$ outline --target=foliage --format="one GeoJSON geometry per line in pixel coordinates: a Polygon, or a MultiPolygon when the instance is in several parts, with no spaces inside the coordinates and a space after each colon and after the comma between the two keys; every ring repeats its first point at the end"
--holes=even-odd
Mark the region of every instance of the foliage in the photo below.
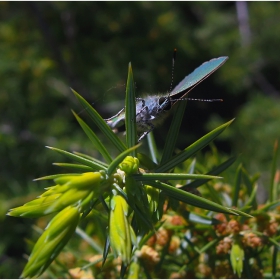
{"type": "MultiPolygon", "coordinates": [[[[0,154],[3,162],[0,172],[1,193],[0,198],[0,224],[1,232],[0,247],[1,257],[0,275],[4,278],[17,278],[24,265],[23,257],[28,251],[29,243],[19,242],[24,238],[28,240],[38,236],[29,230],[31,222],[27,219],[16,220],[5,215],[8,209],[24,203],[38,195],[40,187],[47,187],[47,181],[32,183],[34,177],[57,172],[57,167],[48,163],[63,160],[63,155],[52,153],[41,147],[47,145],[85,153],[101,160],[101,156],[92,147],[90,141],[85,141],[84,136],[69,112],[69,107],[75,108],[79,115],[84,113],[77,108],[69,87],[74,88],[89,100],[104,118],[111,116],[123,107],[126,62],[131,60],[137,68],[135,72],[137,97],[145,93],[165,92],[169,89],[171,77],[171,53],[175,46],[179,50],[175,68],[174,82],[179,80],[204,61],[223,55],[229,55],[231,60],[213,78],[201,84],[191,93],[191,97],[206,98],[224,98],[224,103],[214,104],[199,102],[189,102],[184,116],[177,147],[182,148],[195,141],[207,132],[236,116],[236,121],[215,141],[219,151],[236,154],[242,153],[242,161],[249,173],[258,172],[262,173],[258,195],[266,201],[262,189],[267,192],[269,183],[271,144],[279,135],[278,115],[271,108],[277,105],[279,97],[279,56],[277,51],[280,47],[279,16],[280,5],[276,2],[244,2],[248,10],[247,21],[238,19],[237,2],[133,2],[129,3],[115,2],[0,2],[0,9],[0,75],[1,79],[0,100],[2,115],[0,125],[0,154]],[[242,36],[244,30],[249,30],[248,36],[242,36]],[[206,126],[208,122],[212,123],[210,128],[206,126]]],[[[154,131],[155,138],[161,151],[170,123],[168,119],[166,125],[154,131]]],[[[113,156],[117,154],[102,134],[97,136],[113,156]]],[[[203,164],[210,169],[220,156],[216,156],[203,164]]],[[[42,217],[37,223],[42,229],[47,221],[42,217]]],[[[232,182],[233,169],[229,169],[228,182],[232,182]]],[[[204,155],[200,154],[199,162],[204,162],[204,155]]],[[[211,151],[206,149],[203,154],[211,151]]]]}
{"type": "MultiPolygon", "coordinates": [[[[250,103],[240,109],[239,117],[236,120],[235,126],[227,135],[223,134],[224,139],[227,139],[234,135],[235,146],[240,147],[239,151],[242,155],[242,162],[251,170],[258,171],[261,167],[262,173],[262,177],[263,183],[267,183],[270,175],[268,167],[271,165],[271,147],[273,146],[275,139],[279,139],[280,132],[279,123],[280,115],[279,108],[280,104],[277,98],[267,98],[261,95],[257,95],[250,98],[250,103]],[[266,140],[262,139],[264,134],[266,136],[266,140]],[[246,139],[251,139],[249,143],[246,139]],[[258,151],[256,154],[256,146],[258,151]]],[[[210,125],[208,126],[210,130],[223,122],[220,118],[213,118],[210,125]]]]}
{"type": "MultiPolygon", "coordinates": [[[[216,244],[216,253],[226,253],[231,249],[230,263],[234,274],[240,277],[243,271],[243,259],[247,265],[245,275],[254,275],[254,268],[246,263],[256,254],[246,253],[246,248],[263,246],[261,238],[268,238],[268,247],[275,246],[276,251],[280,244],[272,237],[276,234],[280,216],[274,220],[266,219],[269,231],[258,232],[249,226],[247,210],[256,211],[256,189],[253,182],[241,167],[237,168],[236,182],[232,200],[227,202],[235,208],[239,202],[243,204],[242,211],[222,205],[215,188],[209,188],[213,201],[203,198],[195,188],[212,179],[218,179],[213,175],[223,171],[232,164],[233,160],[229,160],[208,171],[209,175],[174,173],[165,173],[184,162],[218,136],[231,122],[225,124],[212,131],[173,157],[169,150],[174,148],[174,136],[179,134],[176,130],[168,135],[163,153],[164,159],[159,164],[153,163],[153,170],[148,170],[144,162],[153,162],[146,155],[142,161],[128,154],[134,154],[139,145],[133,146],[136,142],[135,101],[133,77],[131,67],[129,67],[126,108],[126,146],[119,140],[101,117],[78,93],[74,93],[96,124],[121,153],[113,160],[104,146],[85,122],[75,115],[81,126],[98,150],[109,163],[105,163],[85,155],[72,153],[52,148],[74,160],[80,164],[58,164],[76,169],[92,170],[81,174],[60,174],[43,177],[42,180],[54,180],[56,186],[48,187],[44,193],[36,199],[9,211],[10,216],[33,218],[56,213],[33,248],[27,264],[22,273],[21,278],[37,278],[44,272],[65,246],[73,234],[80,220],[89,215],[92,209],[97,209],[98,204],[102,204],[104,209],[102,212],[105,219],[105,226],[109,228],[103,253],[103,265],[108,258],[111,263],[112,255],[108,253],[111,246],[115,261],[119,256],[121,267],[121,277],[137,278],[150,277],[173,277],[176,271],[181,278],[192,272],[198,278],[196,265],[197,256],[210,252],[212,262],[216,259],[213,249],[216,244]],[[242,175],[248,190],[248,200],[239,197],[242,175]],[[207,243],[199,238],[192,240],[200,230],[198,225],[204,225],[204,235],[208,241],[212,237],[211,243],[207,243]],[[187,180],[194,180],[181,186],[174,186],[166,181],[187,180]],[[169,261],[174,253],[182,256],[182,261],[169,261]],[[208,210],[206,213],[193,211],[193,206],[208,210]],[[215,218],[208,215],[213,211],[223,213],[215,218]],[[170,197],[169,204],[165,204],[166,196],[170,197]],[[179,201],[186,203],[189,206],[179,205],[179,201]],[[184,238],[189,246],[182,245],[184,238]],[[162,248],[156,248],[155,244],[161,244],[162,248]],[[152,266],[158,266],[160,270],[154,270],[152,266]],[[224,214],[233,216],[227,219],[224,214]],[[174,215],[169,212],[173,207],[174,215]],[[216,235],[213,229],[213,224],[216,228],[216,235]]],[[[274,209],[280,202],[274,200],[276,194],[271,192],[270,202],[264,209],[274,209]]],[[[178,121],[185,110],[178,109],[173,120],[179,130],[178,121]]],[[[207,269],[198,267],[201,275],[205,278],[207,269]]],[[[274,259],[272,273],[275,277],[277,258],[274,259]]],[[[256,214],[262,216],[264,211],[260,210],[256,214]]],[[[156,154],[156,145],[151,147],[156,154]]],[[[92,277],[97,277],[92,269],[92,277]]],[[[58,270],[56,276],[62,277],[58,270]]],[[[225,277],[229,274],[219,276],[225,277]]]]}

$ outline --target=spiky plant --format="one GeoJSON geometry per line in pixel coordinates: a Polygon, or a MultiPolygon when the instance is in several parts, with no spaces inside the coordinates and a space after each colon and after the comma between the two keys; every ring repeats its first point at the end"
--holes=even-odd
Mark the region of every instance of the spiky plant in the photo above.
{"type": "MultiPolygon", "coordinates": [[[[163,223],[162,216],[170,207],[174,209],[182,203],[190,207],[194,206],[212,212],[218,212],[227,215],[252,217],[244,212],[217,203],[206,199],[196,194],[197,188],[210,180],[221,178],[216,176],[226,169],[234,162],[236,158],[231,158],[204,174],[193,174],[194,166],[194,160],[190,165],[188,173],[174,173],[174,168],[185,162],[210,143],[230,125],[232,120],[210,132],[174,156],[175,146],[186,102],[179,102],[176,109],[160,160],[155,143],[151,134],[148,135],[149,151],[151,157],[142,153],[137,153],[140,144],[136,145],[137,141],[134,82],[131,65],[129,63],[126,93],[126,143],[122,142],[112,131],[102,118],[86,100],[73,90],[73,92],[86,110],[92,120],[105,135],[110,143],[120,153],[114,160],[108,151],[97,136],[83,120],[75,112],[74,115],[96,150],[103,156],[104,162],[80,153],[72,153],[52,147],[47,147],[62,154],[77,163],[59,163],[60,166],[84,171],[86,173],[78,173],[60,174],[43,177],[36,180],[54,180],[54,185],[47,188],[45,192],[37,198],[19,207],[10,210],[8,215],[17,217],[36,218],[50,214],[54,216],[33,248],[22,274],[21,278],[30,278],[39,277],[59,254],[75,232],[82,232],[78,226],[79,222],[87,217],[93,219],[102,215],[107,223],[108,232],[102,232],[106,235],[103,252],[103,266],[107,259],[119,258],[121,262],[120,277],[139,278],[139,267],[144,267],[147,275],[150,275],[143,261],[143,256],[147,255],[145,244],[157,231],[163,223]]],[[[201,215],[189,214],[189,221],[206,222],[211,225],[217,224],[217,220],[201,215]]],[[[236,262],[235,269],[240,270],[240,262],[236,262]]]]}

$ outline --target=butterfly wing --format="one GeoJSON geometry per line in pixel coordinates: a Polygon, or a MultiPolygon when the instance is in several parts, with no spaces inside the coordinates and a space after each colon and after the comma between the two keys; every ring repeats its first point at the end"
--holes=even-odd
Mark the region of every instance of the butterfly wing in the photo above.
{"type": "Polygon", "coordinates": [[[186,93],[182,95],[177,98],[181,98],[186,94],[193,88],[209,76],[214,72],[221,66],[223,65],[228,58],[229,57],[225,56],[223,57],[215,58],[210,60],[210,61],[205,62],[197,68],[190,74],[183,79],[175,88],[171,91],[170,96],[173,96],[184,92],[186,93]]]}

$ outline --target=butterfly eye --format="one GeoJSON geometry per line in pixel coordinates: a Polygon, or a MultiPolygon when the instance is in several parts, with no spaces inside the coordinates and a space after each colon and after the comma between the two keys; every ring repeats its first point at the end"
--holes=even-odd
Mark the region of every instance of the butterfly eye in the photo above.
{"type": "Polygon", "coordinates": [[[160,97],[158,103],[160,104],[158,105],[162,105],[166,100],[166,97],[160,97]]]}
{"type": "Polygon", "coordinates": [[[169,98],[167,97],[160,97],[158,101],[160,109],[160,111],[162,110],[166,110],[166,111],[171,109],[171,103],[169,98]]]}

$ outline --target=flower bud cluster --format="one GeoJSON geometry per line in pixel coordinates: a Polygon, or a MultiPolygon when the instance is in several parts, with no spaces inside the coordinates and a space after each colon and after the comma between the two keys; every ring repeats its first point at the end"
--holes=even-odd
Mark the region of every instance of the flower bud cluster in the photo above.
{"type": "MultiPolygon", "coordinates": [[[[18,216],[31,218],[35,218],[43,216],[52,213],[58,212],[71,205],[78,206],[81,212],[88,207],[92,200],[98,197],[99,191],[99,187],[103,176],[102,172],[89,172],[81,174],[61,175],[57,175],[54,179],[56,185],[48,188],[46,190],[43,194],[36,199],[29,202],[19,207],[10,210],[8,215],[13,216],[18,216]]],[[[44,179],[49,179],[49,177],[45,177],[44,179]]]]}

